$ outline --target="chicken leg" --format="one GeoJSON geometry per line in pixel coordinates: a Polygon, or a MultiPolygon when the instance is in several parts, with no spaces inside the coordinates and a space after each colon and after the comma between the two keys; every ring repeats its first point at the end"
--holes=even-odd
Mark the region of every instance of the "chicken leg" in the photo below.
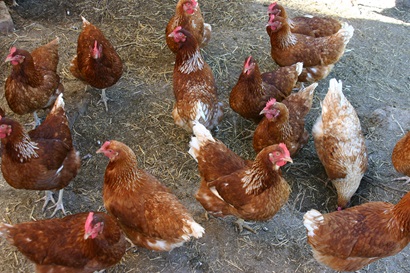
{"type": "Polygon", "coordinates": [[[410,184],[410,177],[408,176],[403,176],[405,177],[401,177],[393,179],[393,181],[399,181],[404,180],[404,185],[408,184],[409,182],[410,184]]]}
{"type": "Polygon", "coordinates": [[[238,220],[233,223],[237,226],[238,230],[239,234],[240,233],[242,232],[244,228],[253,233],[256,234],[256,231],[247,224],[249,223],[240,218],[238,218],[238,220]]]}
{"type": "Polygon", "coordinates": [[[54,205],[55,203],[55,201],[53,197],[53,192],[48,190],[45,191],[45,196],[37,201],[36,202],[40,201],[41,200],[45,200],[42,208],[42,209],[43,214],[45,210],[47,206],[47,204],[51,201],[54,205]]]}
{"type": "Polygon", "coordinates": [[[59,210],[61,210],[65,216],[66,214],[63,203],[63,193],[64,189],[60,189],[59,192],[59,196],[57,202],[52,206],[49,209],[55,208],[51,216],[49,217],[53,217],[56,213],[59,210]]]}
{"type": "Polygon", "coordinates": [[[101,90],[101,98],[99,102],[103,101],[101,102],[103,102],[105,106],[106,112],[108,112],[108,110],[107,101],[111,99],[106,96],[105,88],[101,90]]]}

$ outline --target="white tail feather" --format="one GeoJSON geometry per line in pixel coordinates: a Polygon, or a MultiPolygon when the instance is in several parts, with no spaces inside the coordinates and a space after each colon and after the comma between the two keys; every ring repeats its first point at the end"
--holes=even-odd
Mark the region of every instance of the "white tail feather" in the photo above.
{"type": "Polygon", "coordinates": [[[189,144],[190,148],[188,152],[196,161],[200,149],[202,145],[208,141],[212,141],[214,142],[215,140],[210,132],[205,126],[198,122],[194,122],[192,129],[195,136],[196,137],[192,137],[190,142],[189,144]]]}
{"type": "Polygon", "coordinates": [[[9,229],[13,227],[12,225],[4,223],[0,223],[0,236],[6,238],[8,237],[9,229]]]}
{"type": "Polygon", "coordinates": [[[303,223],[306,228],[308,232],[308,236],[314,236],[314,230],[318,229],[318,224],[324,222],[324,218],[322,214],[318,211],[313,209],[307,212],[306,212],[303,218],[303,223]]]}
{"type": "Polygon", "coordinates": [[[303,62],[297,62],[296,65],[296,72],[298,73],[298,77],[300,75],[303,69],[303,62]]]}
{"type": "Polygon", "coordinates": [[[353,26],[350,25],[345,22],[342,24],[342,28],[338,31],[338,34],[342,35],[342,36],[344,40],[344,44],[347,44],[350,40],[353,35],[354,31],[354,30],[353,26]]]}
{"type": "Polygon", "coordinates": [[[209,29],[209,31],[212,31],[212,26],[210,24],[206,23],[204,23],[204,29],[209,29]]]}
{"type": "Polygon", "coordinates": [[[185,222],[188,224],[190,231],[192,232],[188,232],[190,236],[192,236],[196,238],[201,238],[203,235],[205,231],[205,229],[200,225],[194,221],[189,221],[189,220],[185,222]]]}

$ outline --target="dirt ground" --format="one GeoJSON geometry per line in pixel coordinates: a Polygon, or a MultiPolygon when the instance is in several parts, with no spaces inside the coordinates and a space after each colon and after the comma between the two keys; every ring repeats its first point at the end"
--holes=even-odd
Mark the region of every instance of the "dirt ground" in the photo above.
{"type": "MultiPolygon", "coordinates": [[[[166,24],[174,12],[176,1],[86,0],[71,1],[57,0],[17,0],[19,6],[9,8],[17,31],[0,38],[0,59],[5,59],[12,45],[30,50],[51,40],[56,36],[60,37],[60,57],[59,70],[66,90],[64,95],[68,115],[73,125],[73,136],[76,147],[84,157],[81,170],[65,191],[64,202],[68,214],[92,210],[104,210],[101,192],[107,159],[94,153],[106,139],[122,140],[136,152],[140,166],[155,175],[176,194],[206,231],[205,236],[168,253],[159,253],[140,248],[128,251],[120,263],[106,272],[334,272],[313,259],[302,221],[303,214],[312,207],[326,213],[336,208],[336,194],[316,154],[312,139],[294,159],[294,163],[283,168],[284,176],[292,188],[292,193],[287,204],[269,221],[256,223],[257,234],[247,233],[238,234],[232,224],[232,218],[205,220],[203,208],[194,198],[199,182],[196,162],[187,154],[190,135],[174,124],[171,114],[174,100],[172,89],[172,75],[174,56],[166,47],[164,33],[166,24]],[[111,99],[108,114],[101,104],[97,105],[99,91],[84,85],[69,73],[69,64],[76,51],[77,38],[81,28],[81,15],[102,29],[115,46],[124,62],[125,71],[120,81],[106,92],[111,99]]],[[[335,0],[286,0],[281,2],[292,16],[304,14],[330,15],[353,24],[355,31],[344,55],[327,78],[319,83],[312,108],[306,126],[309,132],[320,111],[320,103],[327,91],[329,79],[336,78],[343,81],[345,94],[357,110],[366,139],[369,157],[369,167],[359,189],[352,199],[352,205],[373,201],[386,201],[395,203],[409,190],[410,186],[391,180],[400,175],[391,167],[391,152],[396,142],[410,127],[410,77],[409,70],[410,42],[410,10],[389,0],[335,0]]],[[[258,62],[262,72],[277,68],[270,56],[270,44],[265,29],[268,1],[223,1],[201,0],[200,4],[205,20],[213,26],[212,40],[202,53],[211,66],[216,78],[220,100],[227,102],[231,88],[235,85],[246,57],[251,54],[258,62]]],[[[12,223],[48,218],[52,212],[41,213],[42,202],[35,202],[43,196],[43,192],[18,190],[11,188],[1,177],[0,184],[0,221],[12,223]]],[[[253,159],[255,155],[251,144],[254,124],[242,118],[227,107],[225,116],[215,136],[244,158],[253,159]]],[[[0,250],[0,272],[32,272],[32,265],[18,252],[3,241],[0,250]]],[[[398,255],[375,262],[359,272],[410,272],[410,250],[407,248],[398,255]]],[[[32,115],[16,116],[9,111],[2,89],[0,104],[9,114],[22,122],[32,121],[32,115]]],[[[3,87],[10,70],[10,65],[0,62],[0,83],[3,87]]],[[[42,118],[46,112],[38,112],[42,118]]]]}

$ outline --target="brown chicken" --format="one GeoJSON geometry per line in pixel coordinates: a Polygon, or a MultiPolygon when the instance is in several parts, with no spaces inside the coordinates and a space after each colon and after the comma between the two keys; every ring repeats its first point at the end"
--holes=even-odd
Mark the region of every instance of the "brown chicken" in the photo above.
{"type": "Polygon", "coordinates": [[[193,129],[195,136],[191,139],[189,153],[198,163],[198,167],[201,178],[201,184],[195,198],[200,202],[207,212],[217,217],[232,215],[240,219],[236,222],[240,232],[243,227],[253,231],[250,227],[244,224],[244,220],[252,220],[263,221],[272,218],[287,201],[290,193],[290,187],[282,176],[279,168],[292,160],[286,147],[283,143],[266,147],[258,154],[253,162],[244,160],[234,153],[220,141],[214,139],[209,131],[201,123],[196,123],[193,129]]]}
{"type": "Polygon", "coordinates": [[[392,157],[392,162],[394,167],[398,172],[403,174],[406,176],[398,178],[394,179],[396,180],[405,180],[405,184],[410,182],[410,130],[407,134],[398,141],[393,150],[392,157]]]}
{"type": "Polygon", "coordinates": [[[213,73],[209,65],[206,63],[201,54],[197,42],[190,32],[178,26],[170,35],[179,46],[176,58],[173,75],[173,88],[176,101],[172,113],[175,123],[191,133],[192,131],[193,121],[199,121],[210,130],[217,126],[223,117],[222,103],[218,102],[217,90],[213,73]]]}
{"type": "Polygon", "coordinates": [[[267,102],[266,106],[260,113],[265,115],[265,116],[255,130],[253,140],[253,146],[256,153],[258,153],[264,148],[270,145],[284,143],[289,150],[291,156],[295,155],[308,141],[309,135],[304,125],[305,123],[305,117],[309,112],[312,106],[314,91],[318,84],[314,83],[296,93],[292,94],[283,100],[282,103],[272,99],[267,102]]]}
{"type": "Polygon", "coordinates": [[[126,236],[136,245],[158,251],[169,251],[176,247],[180,246],[192,237],[198,238],[202,237],[204,231],[203,227],[196,223],[188,211],[172,193],[152,175],[138,168],[136,156],[132,150],[123,143],[113,140],[104,143],[97,153],[102,153],[110,159],[105,172],[104,180],[103,193],[104,205],[108,212],[117,219],[126,236]]]}
{"type": "Polygon", "coordinates": [[[266,72],[261,74],[257,62],[250,56],[245,60],[242,72],[240,75],[236,85],[232,89],[229,99],[230,107],[236,112],[244,118],[252,120],[257,123],[262,119],[260,113],[269,99],[274,98],[278,101],[281,101],[288,96],[289,96],[298,80],[298,77],[302,70],[303,64],[299,63],[289,66],[281,67],[274,71],[270,72],[266,72]]]}
{"type": "Polygon", "coordinates": [[[59,60],[58,51],[58,47],[59,39],[57,38],[47,44],[37,48],[30,53],[23,49],[12,47],[5,61],[12,63],[12,70],[10,75],[7,79],[5,85],[5,96],[9,106],[12,111],[20,115],[30,113],[34,113],[35,125],[39,125],[40,121],[36,113],[37,110],[52,106],[57,96],[64,91],[64,87],[60,82],[60,78],[57,72],[57,68],[59,60]]]}
{"type": "Polygon", "coordinates": [[[329,83],[329,89],[322,104],[322,113],[317,120],[313,127],[312,132],[316,149],[318,156],[324,167],[329,178],[337,190],[338,198],[337,204],[339,210],[345,208],[356,191],[367,168],[367,151],[364,137],[362,133],[359,119],[355,110],[342,92],[342,82],[332,78],[329,83]]]}
{"type": "Polygon", "coordinates": [[[72,141],[71,134],[64,108],[64,102],[61,93],[56,100],[54,106],[41,125],[26,134],[23,128],[18,122],[6,117],[0,119],[0,135],[2,146],[2,160],[1,169],[4,178],[9,185],[17,189],[38,190],[47,190],[43,209],[44,210],[50,200],[54,203],[55,209],[51,216],[54,216],[57,211],[61,209],[65,215],[62,197],[63,197],[63,190],[76,175],[80,167],[80,161],[79,154],[73,146],[72,141]],[[60,190],[58,201],[56,204],[49,190],[60,190]]]}
{"type": "Polygon", "coordinates": [[[310,210],[304,216],[304,224],[307,229],[308,241],[312,248],[314,257],[317,261],[339,271],[355,271],[379,259],[397,254],[410,242],[410,227],[408,224],[410,221],[410,193],[408,193],[395,205],[385,202],[372,202],[349,208],[345,210],[332,212],[327,214],[322,214],[316,210],[310,210]]]}
{"type": "Polygon", "coordinates": [[[311,74],[309,79],[307,76],[301,77],[300,81],[317,81],[327,76],[330,72],[333,66],[343,55],[347,44],[353,35],[354,28],[346,23],[343,24],[341,29],[336,33],[330,36],[322,37],[313,37],[295,33],[292,33],[289,25],[286,19],[280,16],[276,16],[270,13],[270,18],[266,30],[270,37],[271,49],[271,56],[276,63],[281,66],[288,66],[298,62],[303,62],[305,68],[311,68],[310,71],[305,71],[302,75],[311,74]]]}
{"type": "Polygon", "coordinates": [[[309,36],[316,37],[320,37],[329,36],[334,34],[339,31],[342,25],[339,21],[333,18],[327,17],[301,16],[297,17],[289,18],[287,13],[284,7],[275,2],[270,4],[268,8],[268,14],[272,14],[283,17],[289,25],[292,33],[297,33],[309,36]]]}
{"type": "Polygon", "coordinates": [[[13,225],[0,223],[0,236],[6,238],[10,244],[14,245],[19,251],[35,264],[35,273],[91,273],[95,271],[104,269],[114,265],[120,261],[126,250],[126,243],[125,238],[120,228],[114,219],[105,213],[99,212],[85,212],[67,216],[61,219],[56,218],[52,219],[21,223],[13,225]]]}
{"type": "Polygon", "coordinates": [[[107,40],[102,31],[82,17],[83,23],[83,28],[78,38],[77,49],[77,54],[71,62],[70,71],[74,76],[95,88],[101,89],[101,99],[105,106],[106,111],[108,111],[107,103],[108,99],[105,92],[105,89],[112,86],[121,78],[123,71],[123,64],[118,54],[108,39],[107,40]]]}
{"type": "Polygon", "coordinates": [[[212,29],[210,24],[205,23],[198,3],[196,0],[179,0],[176,6],[175,14],[169,21],[166,28],[166,42],[169,48],[173,53],[177,53],[179,46],[170,35],[176,27],[180,26],[185,29],[189,31],[195,38],[199,46],[202,47],[206,45],[209,41],[211,37],[211,33],[212,29]]]}

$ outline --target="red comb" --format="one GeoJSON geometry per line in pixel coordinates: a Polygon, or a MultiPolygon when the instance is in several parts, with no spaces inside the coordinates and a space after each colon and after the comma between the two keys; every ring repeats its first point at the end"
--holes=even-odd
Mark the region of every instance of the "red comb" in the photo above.
{"type": "Polygon", "coordinates": [[[93,218],[94,212],[90,212],[88,216],[87,217],[85,224],[85,230],[89,230],[88,229],[90,225],[93,220],[93,218]]]}
{"type": "Polygon", "coordinates": [[[284,151],[285,156],[290,157],[290,153],[288,149],[284,143],[280,143],[278,146],[284,151]]]}
{"type": "Polygon", "coordinates": [[[276,103],[276,99],[274,98],[270,99],[266,104],[267,109],[268,108],[276,103]]]}
{"type": "Polygon", "coordinates": [[[174,30],[173,32],[175,33],[181,30],[182,28],[182,26],[177,26],[174,30]]]}
{"type": "Polygon", "coordinates": [[[103,149],[107,149],[107,147],[112,143],[110,141],[106,141],[101,147],[103,149]]]}
{"type": "Polygon", "coordinates": [[[269,5],[268,10],[268,11],[272,11],[274,7],[275,7],[277,3],[275,2],[273,2],[273,3],[269,5]]]}

